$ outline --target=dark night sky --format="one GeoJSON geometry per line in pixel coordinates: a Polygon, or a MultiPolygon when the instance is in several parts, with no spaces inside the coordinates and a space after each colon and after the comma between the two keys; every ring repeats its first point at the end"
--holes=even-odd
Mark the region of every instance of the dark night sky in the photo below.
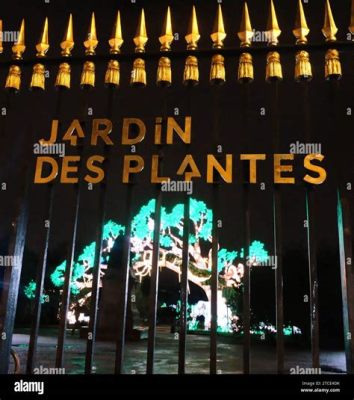
{"type": "MultiPolygon", "coordinates": [[[[336,227],[336,186],[344,187],[346,182],[354,182],[353,149],[353,117],[346,115],[347,107],[353,107],[354,60],[351,51],[342,52],[344,77],[336,87],[324,81],[324,48],[310,51],[315,79],[309,84],[308,103],[305,102],[303,87],[293,81],[294,52],[286,50],[282,54],[284,80],[279,87],[279,104],[281,152],[288,153],[290,144],[304,139],[304,111],[307,106],[311,116],[313,142],[321,143],[329,176],[328,181],[316,190],[316,217],[319,253],[331,254],[330,273],[325,277],[338,283],[339,264],[336,227]],[[343,179],[337,180],[334,165],[343,171],[343,179]],[[336,93],[334,104],[331,100],[332,92],[336,93]]],[[[173,43],[173,50],[185,50],[185,35],[192,2],[183,0],[159,1],[98,1],[37,1],[13,0],[9,6],[1,11],[5,29],[17,29],[21,18],[25,16],[27,26],[25,59],[34,56],[34,45],[38,38],[45,16],[49,16],[50,42],[49,58],[59,57],[59,45],[70,12],[74,14],[75,43],[74,56],[83,56],[83,42],[88,25],[91,11],[95,9],[99,43],[97,54],[108,55],[107,41],[111,31],[117,7],[121,8],[124,38],[123,53],[130,53],[134,50],[132,41],[141,7],[145,6],[149,39],[147,51],[158,51],[158,38],[167,4],[171,5],[175,30],[180,33],[180,40],[173,43]]],[[[2,179],[8,183],[8,191],[0,193],[0,239],[7,238],[17,196],[20,192],[25,170],[34,171],[31,150],[26,149],[26,139],[33,133],[39,138],[47,135],[56,108],[57,94],[53,87],[57,68],[51,64],[46,93],[40,94],[29,93],[27,89],[31,74],[31,66],[23,67],[23,89],[18,96],[8,98],[12,104],[7,117],[0,120],[2,148],[2,179]]],[[[272,153],[272,124],[270,106],[272,86],[265,83],[265,52],[254,56],[255,81],[250,87],[249,128],[245,131],[243,113],[245,103],[243,90],[237,83],[237,57],[229,57],[226,61],[228,83],[220,89],[220,129],[218,143],[222,145],[225,153],[239,154],[246,150],[253,153],[272,153]],[[262,107],[266,107],[266,116],[259,115],[262,107]]],[[[108,184],[109,202],[107,216],[123,223],[125,214],[125,188],[121,183],[121,162],[124,149],[119,145],[122,116],[137,116],[148,122],[148,137],[137,149],[147,159],[156,151],[152,143],[153,119],[161,114],[164,92],[155,88],[156,60],[148,60],[147,67],[149,86],[142,91],[129,88],[131,61],[121,63],[121,87],[114,101],[112,118],[115,127],[112,136],[117,145],[112,149],[111,170],[108,184]]],[[[211,143],[213,120],[213,93],[208,82],[210,56],[200,58],[201,84],[192,91],[191,106],[193,125],[191,152],[204,172],[206,154],[215,152],[211,143]]],[[[304,186],[283,187],[283,228],[285,252],[297,251],[306,256],[305,205],[304,186]]],[[[220,216],[224,223],[220,235],[221,245],[229,249],[240,248],[242,244],[241,178],[240,163],[235,161],[236,182],[232,185],[222,185],[220,192],[220,216]]],[[[259,180],[268,184],[264,193],[256,186],[251,189],[251,238],[263,241],[272,255],[272,163],[270,158],[259,172],[259,180]]],[[[69,243],[74,194],[73,188],[60,185],[55,188],[54,216],[52,221],[53,233],[50,245],[50,253],[69,243]]],[[[31,187],[31,211],[27,248],[38,255],[43,245],[46,187],[31,187]]],[[[78,237],[79,247],[93,240],[97,222],[97,207],[99,188],[91,192],[83,190],[78,237]]],[[[80,116],[83,94],[78,87],[82,61],[73,62],[72,89],[64,94],[60,118],[64,125],[69,121],[80,116]]],[[[188,93],[181,83],[184,60],[179,58],[173,61],[174,86],[167,93],[167,108],[170,115],[177,106],[183,115],[188,113],[188,93]]],[[[296,7],[296,0],[275,0],[281,32],[281,45],[291,45],[295,42],[292,33],[296,7]]],[[[223,0],[225,23],[228,36],[225,42],[226,48],[236,48],[240,45],[236,35],[240,20],[242,0],[223,0]]],[[[217,2],[213,0],[196,0],[201,32],[200,49],[211,49],[210,35],[217,2]]],[[[88,104],[93,108],[95,117],[107,117],[108,92],[102,85],[106,63],[97,62],[97,88],[88,95],[88,104]]],[[[312,0],[304,7],[311,30],[309,38],[311,44],[324,43],[321,29],[323,22],[324,0],[312,0]]],[[[346,42],[350,15],[350,0],[332,0],[333,11],[339,29],[338,40],[346,42]]],[[[136,211],[154,195],[154,186],[145,183],[150,173],[149,162],[135,187],[132,207],[136,211]]],[[[265,30],[268,1],[248,0],[253,26],[256,30],[265,30]]],[[[165,149],[165,172],[173,174],[187,150],[182,144],[165,149]]],[[[204,183],[205,177],[196,183],[193,196],[210,204],[212,188],[204,183]]],[[[167,207],[181,196],[169,194],[163,198],[167,207]]],[[[0,90],[0,107],[5,106],[8,97],[4,90],[0,90]]],[[[306,283],[300,281],[297,292],[299,300],[304,293],[306,283]]],[[[5,82],[7,67],[0,68],[0,82],[5,82]]],[[[2,60],[9,60],[10,51],[7,44],[2,60]]],[[[297,265],[305,277],[307,264],[297,265]]],[[[301,176],[303,172],[301,166],[296,169],[301,176]]],[[[263,43],[256,43],[254,47],[263,47],[263,43]]]]}

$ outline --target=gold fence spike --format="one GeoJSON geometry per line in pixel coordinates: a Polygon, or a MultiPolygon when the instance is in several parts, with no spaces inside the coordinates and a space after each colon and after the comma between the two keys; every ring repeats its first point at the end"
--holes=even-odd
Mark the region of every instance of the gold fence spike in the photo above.
{"type": "Polygon", "coordinates": [[[84,42],[85,52],[86,55],[95,55],[95,50],[98,44],[96,28],[95,16],[94,11],[91,16],[90,28],[88,33],[87,38],[84,42]]]}
{"type": "Polygon", "coordinates": [[[71,69],[70,64],[66,63],[61,63],[59,66],[59,70],[56,79],[55,85],[57,88],[61,88],[70,89],[71,83],[71,69]]]}
{"type": "Polygon", "coordinates": [[[41,37],[39,43],[37,43],[36,48],[37,52],[36,56],[39,57],[45,57],[48,50],[50,46],[49,47],[48,27],[48,18],[45,18],[44,26],[43,29],[41,37]]]}
{"type": "Polygon", "coordinates": [[[0,54],[4,53],[3,52],[3,22],[0,18],[0,54]]]}
{"type": "Polygon", "coordinates": [[[172,20],[170,7],[168,7],[163,27],[162,33],[159,39],[161,46],[160,50],[163,51],[170,51],[171,49],[171,43],[173,42],[174,38],[172,24],[172,20]]]}
{"type": "MultiPolygon", "coordinates": [[[[307,36],[309,34],[310,30],[308,26],[304,10],[302,3],[302,0],[298,0],[298,4],[295,22],[295,26],[293,30],[293,33],[296,39],[296,45],[301,46],[307,44],[308,41],[307,36]]],[[[312,80],[312,68],[310,60],[310,55],[306,50],[301,50],[297,52],[295,59],[295,81],[299,82],[302,81],[308,81],[312,80]]]]}
{"type": "Polygon", "coordinates": [[[352,0],[351,11],[351,19],[349,29],[350,33],[354,35],[354,0],[352,0]]]}
{"type": "Polygon", "coordinates": [[[186,34],[185,39],[187,43],[187,49],[190,50],[196,50],[198,46],[198,43],[200,39],[199,29],[196,11],[195,5],[194,7],[193,5],[192,12],[187,35],[186,34]]]}
{"type": "Polygon", "coordinates": [[[63,41],[60,44],[61,50],[62,48],[61,55],[65,57],[70,57],[75,44],[74,42],[73,29],[73,19],[72,14],[70,14],[66,31],[63,41]]]}
{"type": "Polygon", "coordinates": [[[5,88],[17,92],[20,90],[21,82],[21,70],[19,66],[15,65],[11,65],[9,69],[9,73],[8,73],[5,85],[5,88]]]}
{"type": "Polygon", "coordinates": [[[254,32],[252,28],[249,12],[247,2],[244,2],[242,17],[240,27],[240,31],[238,32],[238,36],[241,42],[241,47],[250,47],[252,42],[251,42],[254,35],[254,32]]]}
{"type": "MultiPolygon", "coordinates": [[[[325,60],[325,80],[338,80],[342,78],[342,69],[339,52],[335,49],[330,49],[326,51],[325,60]]],[[[334,42],[337,40],[336,35],[338,31],[333,15],[330,2],[329,0],[326,0],[325,7],[325,11],[324,24],[322,32],[326,39],[326,42],[334,42]]]]}
{"type": "Polygon", "coordinates": [[[329,0],[326,0],[325,6],[325,10],[324,25],[322,31],[322,32],[325,37],[327,42],[333,42],[337,40],[336,35],[338,31],[338,29],[334,20],[334,19],[331,7],[329,0]]]}
{"type": "Polygon", "coordinates": [[[215,20],[212,34],[210,35],[213,42],[213,48],[220,49],[224,47],[224,43],[223,42],[227,36],[225,30],[222,9],[221,5],[219,3],[217,10],[217,12],[215,20]]]}
{"type": "MultiPolygon", "coordinates": [[[[246,0],[244,3],[242,17],[239,31],[238,36],[241,42],[240,47],[243,48],[247,48],[251,46],[254,33],[251,22],[248,7],[246,0]]],[[[240,55],[238,70],[238,81],[241,83],[251,83],[254,79],[254,75],[253,58],[251,54],[247,52],[245,52],[240,55]]]]}
{"type": "Polygon", "coordinates": [[[302,0],[298,0],[298,5],[295,23],[295,27],[294,28],[293,33],[296,38],[297,39],[296,44],[300,45],[308,43],[307,36],[311,30],[308,27],[306,18],[304,10],[302,3],[302,0]]]}
{"type": "Polygon", "coordinates": [[[24,52],[26,48],[25,43],[25,21],[26,20],[22,19],[21,25],[19,33],[17,40],[12,47],[13,58],[17,60],[21,60],[24,52]]]}
{"type": "Polygon", "coordinates": [[[110,86],[117,88],[119,86],[120,82],[120,66],[118,61],[116,60],[109,60],[105,76],[105,85],[110,86]]]}
{"type": "Polygon", "coordinates": [[[274,5],[273,0],[270,0],[269,13],[267,25],[267,31],[266,31],[268,39],[268,45],[272,46],[276,46],[279,42],[278,37],[280,36],[281,32],[278,22],[276,12],[274,5]]]}
{"type": "Polygon", "coordinates": [[[145,14],[144,9],[142,9],[140,16],[138,25],[136,35],[134,38],[135,50],[136,53],[144,53],[145,51],[145,47],[148,40],[146,25],[145,14]]]}
{"type": "Polygon", "coordinates": [[[122,30],[121,21],[120,11],[118,11],[115,23],[113,30],[112,35],[108,42],[110,46],[110,54],[118,54],[120,53],[120,49],[124,42],[122,34],[122,30]]]}

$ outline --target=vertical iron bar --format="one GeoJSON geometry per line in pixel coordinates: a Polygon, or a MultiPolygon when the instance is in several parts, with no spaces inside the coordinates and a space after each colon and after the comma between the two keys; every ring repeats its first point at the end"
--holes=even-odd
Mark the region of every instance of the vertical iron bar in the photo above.
{"type": "Polygon", "coordinates": [[[131,183],[127,185],[126,200],[126,211],[127,209],[123,248],[122,263],[123,274],[122,293],[120,305],[120,309],[118,315],[118,328],[116,345],[115,368],[115,374],[122,374],[123,370],[124,353],[125,345],[126,322],[128,298],[128,290],[130,267],[130,251],[131,245],[130,241],[131,237],[131,218],[132,216],[131,207],[133,187],[131,183]]]}
{"type": "MultiPolygon", "coordinates": [[[[244,230],[244,267],[243,290],[243,371],[244,374],[249,374],[250,370],[251,326],[250,315],[251,313],[251,266],[248,259],[250,246],[251,246],[251,233],[250,220],[251,216],[250,203],[250,194],[249,177],[246,178],[246,171],[245,169],[244,178],[245,180],[242,189],[243,224],[244,230]]],[[[244,107],[243,113],[244,117],[244,126],[245,132],[249,132],[249,121],[250,99],[250,90],[249,83],[244,83],[242,86],[243,91],[244,107]]],[[[246,152],[248,151],[249,141],[246,141],[246,152]]]]}
{"type": "Polygon", "coordinates": [[[29,345],[27,358],[26,373],[28,374],[32,374],[35,361],[35,355],[36,351],[40,324],[41,312],[41,298],[43,293],[44,287],[44,283],[47,266],[47,261],[51,228],[51,220],[53,205],[54,192],[52,184],[47,187],[48,193],[48,203],[47,212],[45,218],[46,221],[49,221],[49,225],[46,228],[45,238],[43,252],[41,258],[41,262],[37,271],[36,286],[35,300],[34,315],[32,322],[29,345]]]}
{"type": "Polygon", "coordinates": [[[101,184],[100,197],[98,206],[99,212],[98,225],[96,233],[94,261],[93,266],[93,276],[90,309],[90,318],[89,322],[87,342],[85,362],[85,374],[91,374],[92,372],[94,357],[94,352],[97,327],[97,317],[99,296],[99,292],[101,269],[101,258],[103,235],[103,228],[105,221],[105,212],[106,184],[101,184]]]}
{"type": "Polygon", "coordinates": [[[4,305],[6,312],[2,329],[2,333],[0,343],[0,374],[7,374],[8,372],[13,332],[17,306],[18,295],[22,268],[23,256],[27,231],[28,213],[28,195],[30,183],[29,177],[28,176],[23,198],[20,203],[19,209],[19,213],[15,222],[14,230],[9,247],[9,253],[15,257],[15,265],[11,266],[5,268],[4,282],[8,283],[8,286],[2,295],[1,301],[4,305]],[[6,337],[2,337],[4,333],[6,337]]]}
{"type": "MultiPolygon", "coordinates": [[[[47,197],[48,201],[47,213],[44,220],[50,221],[46,231],[43,251],[41,259],[41,262],[37,271],[36,288],[35,298],[34,315],[32,322],[29,345],[27,357],[26,374],[31,374],[32,373],[35,360],[40,323],[41,313],[41,298],[44,288],[44,283],[47,266],[47,260],[51,228],[51,224],[54,195],[54,188],[53,184],[49,184],[47,197]]],[[[55,113],[55,117],[59,118],[62,100],[62,91],[59,91],[57,101],[55,113]]]]}
{"type": "MultiPolygon", "coordinates": [[[[87,341],[85,364],[85,374],[92,374],[97,327],[98,304],[99,300],[99,293],[101,274],[101,258],[103,238],[103,232],[106,214],[106,201],[107,185],[104,181],[100,186],[100,194],[98,208],[99,212],[98,225],[96,232],[95,248],[93,268],[93,276],[90,309],[90,316],[87,341]]],[[[110,87],[109,89],[108,104],[108,110],[107,114],[108,118],[111,118],[113,108],[113,104],[115,89],[110,87]]],[[[105,145],[104,152],[105,161],[103,167],[105,174],[105,178],[107,183],[107,175],[109,170],[107,166],[108,162],[107,160],[109,149],[109,147],[105,145]]]]}
{"type": "Polygon", "coordinates": [[[159,265],[158,267],[159,259],[160,237],[162,194],[160,186],[159,185],[157,189],[154,218],[153,252],[150,289],[149,306],[149,326],[148,341],[147,364],[147,368],[146,370],[147,374],[153,374],[154,370],[155,343],[156,339],[157,306],[158,296],[159,274],[159,265]]]}
{"type": "Polygon", "coordinates": [[[180,320],[179,343],[178,374],[185,374],[186,348],[187,319],[188,295],[188,280],[189,258],[189,245],[190,223],[190,198],[188,194],[185,194],[184,209],[183,241],[181,274],[180,291],[181,306],[180,309],[180,320]]]}
{"type": "MultiPolygon", "coordinates": [[[[84,173],[81,161],[80,161],[78,166],[79,174],[79,180],[75,187],[75,204],[73,212],[73,222],[71,232],[71,240],[66,262],[66,265],[64,277],[64,285],[62,295],[62,300],[60,312],[59,332],[57,345],[56,360],[55,364],[56,368],[63,368],[64,362],[64,354],[66,337],[67,321],[67,314],[69,306],[71,291],[71,279],[76,248],[78,223],[80,207],[82,178],[84,173]]],[[[85,89],[83,92],[82,115],[84,116],[87,111],[88,101],[88,93],[85,89]]],[[[85,143],[88,137],[85,137],[83,143],[78,145],[77,151],[83,154],[85,149],[85,143]]]]}
{"type": "Polygon", "coordinates": [[[313,368],[320,368],[319,338],[319,327],[318,304],[318,282],[317,261],[316,240],[314,232],[315,231],[313,215],[314,215],[314,194],[312,188],[308,187],[306,194],[306,217],[308,222],[307,237],[309,271],[310,289],[310,306],[311,338],[312,360],[312,364],[313,368]]]}
{"type": "Polygon", "coordinates": [[[213,212],[212,235],[212,263],[211,286],[211,326],[210,349],[210,374],[217,374],[217,318],[218,320],[217,310],[218,298],[217,300],[218,292],[218,244],[219,240],[218,235],[218,221],[219,215],[218,211],[219,193],[219,187],[218,183],[213,185],[213,212]]]}
{"type": "MultiPolygon", "coordinates": [[[[188,282],[189,260],[189,245],[190,223],[190,197],[186,192],[184,199],[184,218],[183,237],[182,260],[181,272],[180,291],[180,299],[181,303],[180,316],[179,343],[178,368],[178,374],[182,375],[185,374],[186,353],[187,345],[186,346],[187,338],[187,319],[188,297],[188,282]]],[[[187,116],[192,115],[192,95],[193,91],[192,86],[188,85],[186,89],[186,106],[187,116]]]]}
{"type": "Polygon", "coordinates": [[[64,283],[60,313],[60,318],[58,340],[57,347],[56,360],[55,364],[56,368],[63,368],[64,358],[64,350],[66,337],[67,321],[67,315],[70,299],[70,293],[71,279],[76,247],[77,232],[79,211],[80,207],[80,186],[78,183],[75,187],[75,204],[73,216],[73,223],[71,231],[71,237],[70,248],[68,252],[64,277],[64,283]]]}
{"type": "Polygon", "coordinates": [[[342,292],[343,316],[344,338],[346,361],[346,365],[347,373],[351,374],[354,370],[354,341],[353,337],[354,331],[354,282],[353,259],[352,236],[352,231],[350,215],[350,206],[347,198],[341,196],[338,190],[337,217],[338,215],[338,230],[340,257],[341,286],[342,292]]]}
{"type": "MultiPolygon", "coordinates": [[[[4,339],[0,341],[0,374],[4,374],[8,373],[10,354],[15,320],[22,268],[27,229],[29,202],[29,195],[31,184],[31,168],[25,161],[24,168],[24,182],[20,192],[18,203],[18,207],[16,207],[16,218],[14,224],[14,230],[11,236],[8,249],[10,254],[14,256],[15,264],[5,268],[4,281],[4,289],[1,295],[0,304],[0,313],[2,329],[1,333],[5,335],[4,339]],[[4,310],[4,316],[2,315],[4,310]]],[[[26,150],[29,150],[29,146],[35,137],[33,126],[24,146],[26,156],[26,150]]],[[[10,106],[13,96],[9,95],[8,100],[10,106]]],[[[38,101],[37,94],[34,102],[38,101]]],[[[39,105],[35,104],[35,108],[39,105]]]]}
{"type": "MultiPolygon", "coordinates": [[[[162,201],[162,196],[161,185],[157,185],[156,201],[155,205],[154,220],[153,252],[152,261],[151,279],[149,299],[149,325],[148,338],[147,359],[146,374],[154,374],[154,361],[155,353],[156,331],[158,297],[159,281],[159,268],[160,242],[161,211],[162,201]]],[[[162,97],[162,104],[163,116],[162,121],[164,125],[166,125],[167,119],[167,88],[164,88],[161,93],[162,97]]],[[[159,177],[162,173],[164,156],[162,145],[158,145],[159,164],[158,169],[159,177]]]]}
{"type": "MultiPolygon", "coordinates": [[[[280,374],[284,372],[284,334],[283,330],[284,324],[284,312],[283,289],[283,256],[282,252],[283,246],[282,236],[281,195],[280,187],[277,185],[274,186],[273,201],[273,215],[274,253],[276,262],[275,269],[275,280],[276,302],[276,321],[277,339],[276,343],[277,365],[277,372],[280,374]]],[[[280,149],[279,113],[279,91],[278,82],[272,82],[272,114],[273,136],[273,148],[275,153],[278,153],[280,149]]]]}
{"type": "MultiPolygon", "coordinates": [[[[342,297],[343,328],[347,373],[354,373],[354,341],[353,337],[354,331],[354,282],[353,259],[353,242],[350,209],[350,201],[346,189],[344,189],[345,179],[341,157],[343,153],[341,146],[343,141],[337,138],[331,137],[333,140],[330,145],[333,150],[333,163],[332,168],[335,172],[338,187],[337,192],[337,212],[340,260],[341,291],[342,297]]],[[[340,124],[340,116],[342,112],[341,108],[342,106],[338,97],[338,90],[340,82],[335,80],[330,82],[330,103],[331,131],[347,132],[340,124]]]]}
{"type": "MultiPolygon", "coordinates": [[[[218,255],[219,239],[218,230],[219,208],[219,177],[213,185],[212,189],[213,205],[212,241],[212,261],[211,284],[211,315],[210,348],[210,374],[217,374],[217,337],[218,317],[217,313],[218,303],[218,255]]],[[[216,84],[213,90],[213,141],[214,149],[217,149],[220,134],[219,130],[220,108],[220,86],[216,84]]]]}
{"type": "MultiPolygon", "coordinates": [[[[307,234],[308,265],[309,271],[310,297],[310,327],[311,343],[312,365],[315,368],[319,368],[320,364],[319,333],[319,321],[318,298],[318,271],[316,235],[315,214],[315,196],[314,189],[310,186],[306,184],[306,192],[305,196],[306,206],[307,234]]],[[[312,138],[311,125],[311,115],[309,107],[309,87],[307,82],[301,82],[302,86],[304,110],[304,123],[305,137],[306,141],[311,142],[312,138]]]]}

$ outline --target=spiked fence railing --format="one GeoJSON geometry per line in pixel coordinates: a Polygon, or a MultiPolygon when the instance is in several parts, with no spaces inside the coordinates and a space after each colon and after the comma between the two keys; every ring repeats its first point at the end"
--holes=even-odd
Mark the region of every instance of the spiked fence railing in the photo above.
{"type": "MultiPolygon", "coordinates": [[[[221,5],[219,4],[215,21],[211,36],[213,50],[198,50],[198,43],[201,37],[198,26],[197,9],[193,6],[191,19],[185,39],[187,43],[187,56],[183,78],[183,84],[196,85],[204,77],[199,77],[198,57],[212,56],[210,83],[223,84],[226,80],[224,57],[240,54],[237,80],[241,82],[251,82],[259,71],[253,72],[252,53],[267,51],[265,80],[269,81],[283,78],[283,74],[280,56],[282,51],[294,50],[294,46],[279,46],[279,38],[281,32],[274,4],[271,0],[267,25],[265,32],[269,47],[250,48],[254,34],[246,1],[238,34],[241,50],[223,48],[226,35],[221,5]]],[[[99,44],[94,13],[92,14],[87,37],[83,44],[87,59],[84,63],[80,81],[81,87],[94,87],[96,83],[101,81],[118,89],[120,82],[120,59],[134,59],[130,79],[131,86],[145,87],[151,80],[146,74],[145,63],[146,58],[159,58],[155,82],[159,86],[172,85],[171,57],[182,57],[186,55],[180,52],[171,52],[171,45],[174,39],[171,8],[168,7],[162,33],[159,39],[161,45],[160,54],[146,52],[148,37],[144,9],[141,13],[134,42],[136,52],[140,57],[122,53],[123,40],[121,15],[118,11],[112,34],[108,42],[110,55],[106,57],[95,56],[95,50],[99,44]],[[105,76],[96,80],[95,60],[108,59],[108,64],[105,76]]],[[[326,42],[319,45],[309,45],[307,37],[310,31],[307,23],[302,1],[298,0],[298,8],[293,33],[296,39],[295,75],[295,81],[312,80],[313,74],[310,59],[310,49],[321,47],[325,48],[325,79],[341,79],[342,71],[339,50],[352,49],[353,42],[338,42],[336,36],[338,31],[329,0],[325,0],[325,14],[322,32],[326,42]]],[[[71,55],[75,45],[74,38],[73,18],[70,14],[64,38],[60,44],[63,60],[46,59],[46,65],[60,64],[55,86],[70,89],[71,71],[70,60],[78,61],[71,55]]],[[[25,21],[22,20],[18,37],[11,50],[13,62],[3,62],[9,64],[9,71],[4,88],[15,91],[21,90],[21,65],[33,64],[33,60],[24,60],[24,54],[27,47],[25,39],[25,21]]],[[[49,50],[49,23],[46,17],[40,40],[36,45],[38,63],[34,64],[30,88],[45,90],[45,68],[44,61],[49,50]]],[[[354,19],[352,10],[349,31],[354,34],[354,19]]],[[[3,46],[0,42],[0,53],[4,52],[3,46]]],[[[0,28],[2,33],[3,25],[1,20],[0,28]]]]}
{"type": "MultiPolygon", "coordinates": [[[[24,59],[26,49],[25,32],[25,21],[22,20],[17,40],[11,48],[13,60],[3,62],[9,69],[4,88],[15,93],[21,91],[22,65],[34,65],[29,88],[35,91],[46,91],[46,68],[58,68],[54,87],[66,90],[72,88],[71,65],[83,62],[79,84],[82,89],[93,89],[100,81],[112,92],[119,88],[122,79],[127,79],[132,87],[145,87],[154,81],[158,87],[163,88],[173,85],[172,60],[185,58],[184,72],[181,80],[191,96],[194,87],[204,80],[215,86],[215,107],[219,108],[217,87],[229,80],[245,84],[246,109],[249,101],[248,86],[260,72],[255,70],[253,63],[253,55],[266,53],[265,80],[271,84],[271,114],[273,129],[273,145],[275,152],[279,149],[278,104],[278,86],[284,77],[281,61],[281,53],[294,52],[294,78],[296,82],[308,82],[315,76],[310,59],[311,50],[324,50],[324,79],[329,80],[340,80],[343,74],[340,57],[340,50],[353,50],[354,42],[338,42],[336,36],[338,32],[329,0],[325,0],[325,14],[322,32],[325,38],[323,44],[309,45],[307,37],[310,32],[301,0],[298,4],[293,34],[296,40],[295,45],[279,45],[279,38],[282,33],[273,0],[270,0],[268,21],[266,29],[267,47],[252,47],[254,32],[247,3],[244,3],[238,35],[240,48],[224,49],[226,35],[222,6],[218,5],[215,21],[211,35],[212,47],[206,50],[197,48],[201,37],[197,16],[197,10],[194,6],[185,38],[187,51],[179,52],[172,51],[174,36],[171,8],[167,8],[161,36],[159,37],[160,51],[156,53],[146,51],[148,40],[145,11],[141,11],[136,34],[133,39],[135,50],[134,54],[123,54],[122,16],[118,10],[112,33],[108,41],[109,49],[107,56],[96,56],[96,50],[99,43],[94,12],[91,17],[88,33],[84,42],[84,57],[72,55],[75,46],[73,17],[70,13],[63,40],[60,44],[62,58],[46,58],[50,48],[49,39],[50,22],[46,17],[40,39],[36,46],[36,60],[24,59]],[[200,75],[199,60],[211,57],[210,75],[204,77],[200,75]],[[239,56],[237,70],[229,75],[225,66],[225,58],[239,56]],[[120,61],[133,62],[130,76],[121,76],[120,61]],[[156,62],[157,71],[154,77],[148,76],[145,63],[148,59],[156,62]],[[96,63],[107,61],[106,75],[96,78],[96,63]]],[[[281,196],[280,187],[275,186],[273,195],[274,253],[278,258],[275,277],[277,333],[277,368],[279,373],[284,372],[284,341],[282,328],[284,323],[283,294],[281,196]]],[[[312,353],[313,367],[319,367],[318,285],[315,241],[312,224],[313,218],[313,194],[306,190],[306,213],[310,226],[308,233],[308,258],[311,293],[310,297],[312,353]]],[[[153,262],[153,282],[150,300],[150,328],[147,373],[153,373],[154,361],[158,276],[159,221],[161,216],[161,192],[157,191],[153,262]]],[[[189,197],[186,196],[184,214],[186,222],[183,241],[182,279],[180,288],[182,309],[179,354],[179,373],[185,373],[187,288],[188,282],[188,263],[189,197]]],[[[218,235],[216,223],[218,199],[218,184],[213,186],[214,201],[213,242],[212,324],[210,354],[210,373],[216,373],[217,359],[216,335],[217,331],[217,262],[218,235]]],[[[71,248],[68,257],[68,267],[65,277],[62,314],[56,364],[59,368],[63,363],[67,308],[80,202],[80,188],[76,188],[77,194],[74,212],[71,248]]],[[[124,250],[124,277],[119,328],[115,368],[116,373],[123,373],[125,319],[127,312],[128,280],[130,244],[127,239],[124,250]]],[[[345,256],[351,253],[348,229],[344,238],[343,226],[348,224],[349,207],[343,194],[339,193],[338,200],[339,227],[341,247],[342,292],[348,291],[346,275],[352,276],[345,256]]],[[[244,373],[250,373],[250,270],[246,268],[243,298],[244,341],[243,368],[244,373]]],[[[41,309],[40,305],[41,283],[37,292],[35,322],[32,335],[27,370],[32,373],[41,309]]],[[[250,247],[250,228],[249,181],[243,185],[244,209],[244,248],[250,247]]],[[[95,286],[90,325],[91,332],[96,330],[99,271],[95,276],[95,286]]],[[[6,341],[6,346],[0,342],[0,372],[6,372],[10,346],[6,341]]],[[[85,372],[92,373],[95,333],[92,342],[88,341],[85,372]]],[[[346,303],[343,308],[347,331],[352,330],[353,308],[346,303]]],[[[19,286],[20,268],[14,277],[8,302],[17,301],[14,295],[19,286]]],[[[346,340],[348,372],[353,366],[353,345],[351,339],[346,340]]],[[[12,304],[5,326],[11,334],[13,328],[16,304],[12,304]]],[[[127,235],[130,235],[130,204],[132,195],[130,185],[127,191],[127,235]]],[[[214,109],[214,140],[218,137],[219,129],[218,113],[214,109]]],[[[99,228],[97,236],[95,261],[97,265],[102,234],[99,228]]],[[[352,0],[351,18],[349,30],[354,36],[354,0],[352,0]]],[[[25,236],[20,234],[14,245],[23,249],[25,236]]],[[[46,253],[38,282],[43,281],[46,259],[46,253]]],[[[105,214],[103,193],[101,209],[100,225],[105,214]]],[[[353,289],[351,285],[349,298],[353,297],[353,289]]],[[[52,200],[47,213],[51,214],[52,200]]],[[[0,53],[5,50],[0,42],[0,53]]],[[[46,252],[49,238],[46,236],[46,252]]],[[[22,216],[24,225],[27,216],[22,216]]],[[[0,31],[4,26],[0,20],[0,31]]]]}

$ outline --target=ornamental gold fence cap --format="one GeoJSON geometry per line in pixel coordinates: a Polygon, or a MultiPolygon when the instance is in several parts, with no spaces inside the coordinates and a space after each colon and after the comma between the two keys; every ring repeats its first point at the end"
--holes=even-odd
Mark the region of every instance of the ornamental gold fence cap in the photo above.
{"type": "Polygon", "coordinates": [[[48,19],[46,16],[43,28],[42,34],[39,41],[36,45],[37,54],[35,55],[38,57],[45,57],[47,52],[48,51],[50,46],[49,45],[48,25],[48,19]]]}
{"type": "Polygon", "coordinates": [[[241,42],[241,47],[249,47],[251,46],[251,42],[254,35],[254,31],[253,31],[249,13],[247,2],[244,2],[242,16],[240,27],[240,31],[238,32],[238,36],[241,42]]]}
{"type": "Polygon", "coordinates": [[[164,22],[161,37],[160,35],[159,40],[161,44],[160,50],[163,51],[167,51],[171,50],[171,45],[174,39],[173,29],[172,24],[171,10],[168,6],[164,22]]]}
{"type": "Polygon", "coordinates": [[[196,50],[198,46],[198,43],[201,37],[199,31],[198,21],[197,18],[196,9],[194,5],[193,5],[191,18],[190,19],[187,35],[186,34],[185,39],[187,43],[187,49],[190,50],[196,50]]]}
{"type": "Polygon", "coordinates": [[[110,47],[110,53],[113,54],[118,54],[120,53],[120,49],[124,42],[122,32],[121,17],[120,12],[118,9],[116,18],[111,37],[108,42],[110,47]]]}
{"type": "Polygon", "coordinates": [[[73,25],[73,20],[72,13],[71,15],[70,13],[67,27],[63,40],[60,44],[60,46],[62,50],[61,54],[65,57],[69,57],[71,56],[71,52],[74,47],[75,43],[74,44],[73,25]]]}
{"type": "Polygon", "coordinates": [[[325,10],[324,25],[322,31],[322,32],[325,37],[327,42],[332,42],[337,40],[336,35],[338,31],[338,29],[334,20],[334,19],[331,7],[329,0],[326,0],[325,6],[325,10]]]}
{"type": "Polygon", "coordinates": [[[0,39],[0,54],[2,54],[3,50],[3,22],[0,18],[0,36],[1,34],[0,39]]]}
{"type": "Polygon", "coordinates": [[[19,33],[17,41],[16,41],[12,47],[13,58],[18,60],[22,59],[22,55],[24,52],[26,48],[25,43],[25,21],[26,20],[22,19],[19,33]]]}
{"type": "Polygon", "coordinates": [[[293,33],[297,40],[295,43],[299,45],[308,43],[307,36],[310,32],[310,30],[308,27],[306,18],[304,10],[302,3],[302,0],[298,0],[298,4],[295,23],[295,27],[294,28],[293,33]]]}
{"type": "Polygon", "coordinates": [[[354,35],[354,0],[352,0],[351,13],[351,19],[349,29],[350,33],[354,35]]]}
{"type": "Polygon", "coordinates": [[[96,27],[95,16],[94,12],[92,12],[89,30],[87,36],[87,40],[84,41],[84,47],[86,48],[85,53],[87,55],[95,55],[95,50],[98,44],[96,27]]]}
{"type": "Polygon", "coordinates": [[[268,19],[267,24],[267,30],[266,30],[268,37],[268,45],[272,46],[276,46],[279,42],[278,37],[280,36],[281,32],[278,22],[276,12],[274,5],[273,0],[270,0],[269,11],[268,19]]]}
{"type": "Polygon", "coordinates": [[[136,35],[133,40],[136,47],[135,50],[138,53],[143,53],[145,50],[145,46],[148,40],[146,25],[144,8],[142,10],[140,16],[138,25],[136,33],[136,35]]]}
{"type": "Polygon", "coordinates": [[[224,21],[223,16],[221,4],[219,4],[217,10],[217,12],[214,23],[213,30],[212,34],[210,35],[213,42],[213,48],[220,49],[224,47],[224,43],[223,42],[225,39],[227,35],[225,31],[224,21]]]}

